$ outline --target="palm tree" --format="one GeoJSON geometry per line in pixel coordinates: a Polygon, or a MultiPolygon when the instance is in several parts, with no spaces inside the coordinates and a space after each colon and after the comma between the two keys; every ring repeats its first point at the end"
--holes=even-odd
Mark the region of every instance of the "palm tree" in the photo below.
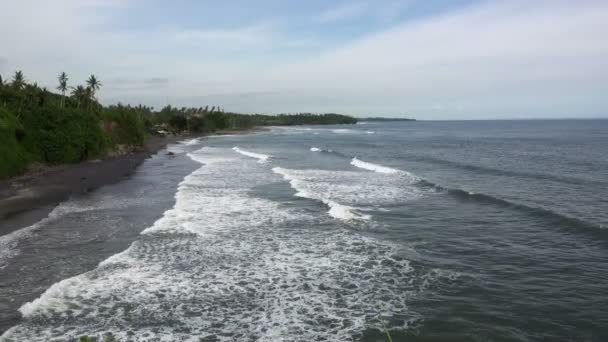
{"type": "Polygon", "coordinates": [[[67,84],[68,80],[67,74],[65,72],[61,72],[61,73],[58,77],[59,82],[59,86],[56,88],[62,92],[61,107],[62,108],[64,108],[65,102],[65,92],[66,92],[68,88],[67,84]]]}
{"type": "Polygon", "coordinates": [[[2,87],[4,85],[2,76],[0,74],[0,87],[2,87]]]}
{"type": "Polygon", "coordinates": [[[19,71],[16,71],[13,77],[12,86],[19,90],[22,89],[25,84],[25,78],[23,73],[20,69],[19,71]]]}
{"type": "Polygon", "coordinates": [[[89,96],[89,110],[92,103],[94,102],[95,98],[95,94],[97,90],[99,90],[102,85],[100,81],[93,75],[92,74],[86,82],[87,84],[87,89],[86,87],[88,98],[89,96]]]}
{"type": "Polygon", "coordinates": [[[81,104],[85,104],[83,103],[88,99],[89,93],[85,87],[81,85],[76,86],[78,87],[72,87],[71,96],[76,99],[77,103],[77,107],[80,108],[81,104]]]}
{"type": "Polygon", "coordinates": [[[100,81],[93,75],[92,74],[86,82],[87,84],[87,88],[89,88],[91,92],[91,95],[94,97],[97,90],[99,90],[102,85],[100,81]]]}

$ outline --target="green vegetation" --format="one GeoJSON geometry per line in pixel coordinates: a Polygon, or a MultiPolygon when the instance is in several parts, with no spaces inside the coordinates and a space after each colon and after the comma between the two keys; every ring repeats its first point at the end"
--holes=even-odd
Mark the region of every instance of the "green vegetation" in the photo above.
{"type": "Polygon", "coordinates": [[[22,174],[32,162],[48,164],[74,163],[115,153],[121,153],[141,147],[150,135],[193,133],[203,134],[217,131],[250,129],[256,126],[318,124],[355,124],[357,120],[348,116],[336,114],[313,114],[309,113],[272,115],[253,114],[249,115],[227,112],[219,106],[192,108],[167,106],[158,111],[151,107],[123,105],[101,106],[96,97],[103,84],[92,74],[83,85],[69,86],[69,76],[63,71],[58,76],[57,94],[29,82],[22,71],[17,71],[8,83],[0,75],[0,179],[22,174]]]}

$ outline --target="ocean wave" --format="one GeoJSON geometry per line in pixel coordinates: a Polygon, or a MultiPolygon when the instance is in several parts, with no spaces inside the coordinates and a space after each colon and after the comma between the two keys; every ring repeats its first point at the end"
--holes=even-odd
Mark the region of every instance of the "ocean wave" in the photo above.
{"type": "Polygon", "coordinates": [[[333,133],[340,134],[349,134],[356,133],[356,131],[351,129],[333,129],[331,130],[333,133]]]}
{"type": "Polygon", "coordinates": [[[256,153],[240,149],[238,146],[234,146],[236,147],[233,147],[233,150],[238,153],[249,157],[258,159],[260,163],[264,163],[268,161],[271,157],[272,156],[258,153],[256,153]]]}
{"type": "Polygon", "coordinates": [[[35,236],[36,231],[50,224],[64,216],[74,213],[80,213],[88,211],[97,210],[114,205],[124,205],[125,203],[108,200],[109,201],[100,202],[98,206],[82,204],[71,201],[63,202],[57,205],[46,217],[30,226],[19,229],[5,235],[0,236],[0,270],[8,266],[9,261],[20,254],[19,244],[24,240],[35,236]]]}
{"type": "MultiPolygon", "coordinates": [[[[397,328],[420,316],[409,310],[407,301],[419,292],[425,281],[407,260],[402,257],[400,248],[326,223],[324,216],[310,215],[307,210],[283,206],[273,201],[252,196],[251,190],[258,186],[276,183],[279,176],[253,160],[238,157],[225,148],[203,148],[189,155],[202,165],[179,184],[174,207],[148,229],[126,250],[105,260],[94,270],[56,283],[39,297],[21,307],[22,321],[1,337],[10,340],[71,340],[83,335],[99,337],[110,333],[119,340],[196,340],[209,338],[220,341],[248,340],[273,341],[282,339],[294,341],[333,340],[347,341],[357,339],[367,329],[382,329],[377,314],[385,314],[397,328]]],[[[371,176],[361,172],[346,172],[352,177],[371,176]]],[[[345,209],[339,205],[327,202],[337,212],[345,209]]],[[[387,177],[371,177],[376,183],[387,177]]],[[[346,174],[335,174],[334,179],[339,179],[346,174]]]]}
{"type": "Polygon", "coordinates": [[[354,220],[368,220],[371,216],[356,212],[356,208],[342,204],[330,199],[323,194],[317,191],[312,187],[306,185],[304,180],[298,177],[294,171],[278,167],[276,167],[271,170],[280,175],[289,182],[292,188],[297,191],[295,196],[305,198],[316,200],[320,201],[328,206],[329,208],[328,214],[334,218],[347,221],[354,220]]]}
{"type": "Polygon", "coordinates": [[[393,174],[401,172],[400,170],[395,169],[376,164],[371,163],[362,161],[354,157],[351,161],[351,165],[364,169],[375,172],[389,174],[393,174]]]}
{"type": "Polygon", "coordinates": [[[384,177],[378,174],[367,173],[356,171],[308,170],[299,170],[276,167],[272,170],[287,180],[296,192],[295,196],[318,200],[329,207],[329,216],[346,221],[357,220],[369,220],[371,216],[363,212],[367,210],[381,210],[383,206],[417,199],[425,195],[425,191],[416,186],[414,180],[399,174],[394,177],[384,177]]]}
{"type": "Polygon", "coordinates": [[[198,138],[194,138],[192,139],[181,141],[179,143],[187,146],[191,146],[200,143],[200,139],[198,138]]]}
{"type": "Polygon", "coordinates": [[[311,147],[310,150],[312,152],[318,152],[329,153],[333,153],[340,156],[345,156],[341,154],[334,151],[330,149],[322,149],[315,147],[311,147]]]}
{"type": "Polygon", "coordinates": [[[568,227],[577,229],[581,228],[588,232],[594,232],[608,236],[608,230],[602,229],[601,225],[598,225],[544,208],[531,206],[524,204],[518,203],[487,194],[474,192],[456,188],[447,188],[425,180],[422,180],[418,183],[423,186],[428,186],[447,193],[457,198],[464,200],[472,200],[483,203],[497,205],[506,208],[510,208],[524,212],[532,216],[547,220],[554,224],[564,227],[568,227]]]}
{"type": "Polygon", "coordinates": [[[498,169],[477,165],[470,164],[433,157],[427,156],[418,156],[414,159],[425,162],[429,162],[466,170],[478,172],[484,174],[509,177],[520,177],[548,181],[578,185],[583,184],[602,184],[606,185],[607,183],[596,180],[589,180],[573,177],[564,176],[547,173],[538,173],[522,171],[517,171],[502,169],[498,169]]]}

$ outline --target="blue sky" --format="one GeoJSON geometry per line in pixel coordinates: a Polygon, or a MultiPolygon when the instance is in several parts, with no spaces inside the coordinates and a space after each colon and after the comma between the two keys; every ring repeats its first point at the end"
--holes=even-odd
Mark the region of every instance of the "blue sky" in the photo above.
{"type": "Polygon", "coordinates": [[[5,78],[15,70],[23,69],[29,79],[54,89],[56,74],[66,70],[74,86],[94,72],[104,83],[99,100],[109,103],[192,106],[220,105],[228,110],[243,112],[339,112],[361,116],[374,115],[415,117],[421,119],[466,119],[576,117],[608,117],[608,43],[608,2],[599,0],[566,1],[556,0],[523,1],[423,0],[280,1],[112,0],[23,0],[0,2],[0,72],[5,78]]]}

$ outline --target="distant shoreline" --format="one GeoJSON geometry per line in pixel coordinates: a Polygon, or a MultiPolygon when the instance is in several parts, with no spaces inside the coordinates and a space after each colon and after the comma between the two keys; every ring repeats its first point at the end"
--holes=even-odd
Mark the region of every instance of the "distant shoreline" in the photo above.
{"type": "Polygon", "coordinates": [[[396,118],[378,117],[372,117],[368,118],[358,118],[359,122],[382,122],[401,121],[417,121],[416,119],[408,118],[396,118]]]}

